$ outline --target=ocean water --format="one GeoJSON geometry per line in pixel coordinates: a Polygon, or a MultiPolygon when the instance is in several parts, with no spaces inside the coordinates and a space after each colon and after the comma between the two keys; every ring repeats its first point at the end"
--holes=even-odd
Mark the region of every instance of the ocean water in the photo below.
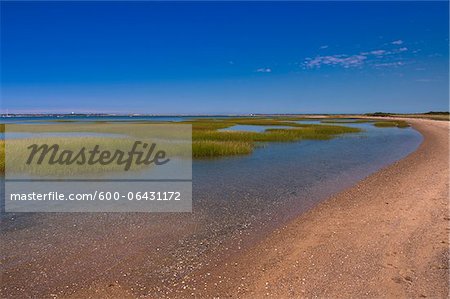
{"type": "Polygon", "coordinates": [[[82,132],[51,133],[49,132],[45,133],[29,132],[13,132],[1,133],[0,131],[0,139],[15,139],[34,138],[38,138],[61,137],[101,137],[120,138],[124,138],[128,136],[120,134],[104,133],[82,132]]]}
{"type": "Polygon", "coordinates": [[[364,129],[361,133],[345,135],[329,140],[261,144],[251,155],[216,159],[194,160],[193,165],[193,212],[157,214],[143,213],[43,213],[3,214],[1,224],[3,245],[3,274],[11,288],[7,293],[11,295],[21,295],[14,290],[24,289],[26,294],[40,297],[60,291],[70,291],[87,280],[102,277],[100,282],[117,281],[124,287],[136,289],[136,294],[157,296],[161,290],[161,280],[166,286],[195,271],[202,271],[253,244],[281,225],[297,216],[333,194],[351,186],[368,175],[404,157],[415,150],[421,144],[422,136],[412,128],[377,128],[369,123],[347,125],[364,129]],[[44,279],[38,276],[43,267],[52,275],[44,279]],[[59,287],[63,285],[70,286],[64,290],[59,287]]]}
{"type": "Polygon", "coordinates": [[[0,118],[0,123],[17,123],[21,124],[28,123],[35,123],[44,124],[55,123],[55,121],[67,121],[88,122],[105,121],[110,122],[151,121],[176,121],[189,120],[189,119],[206,117],[210,118],[211,116],[146,116],[132,116],[134,115],[126,116],[76,116],[66,115],[64,116],[34,116],[12,117],[4,117],[0,118]]]}

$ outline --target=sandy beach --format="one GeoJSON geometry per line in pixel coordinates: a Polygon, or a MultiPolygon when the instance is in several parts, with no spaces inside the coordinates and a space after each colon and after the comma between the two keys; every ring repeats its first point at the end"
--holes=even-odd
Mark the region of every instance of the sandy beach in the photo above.
{"type": "Polygon", "coordinates": [[[334,196],[275,232],[268,238],[247,252],[229,260],[211,271],[191,278],[186,291],[171,295],[184,297],[188,293],[200,297],[278,298],[295,297],[361,298],[366,297],[421,297],[448,298],[448,245],[449,223],[448,205],[449,191],[449,122],[409,119],[410,123],[424,135],[424,141],[416,152],[368,177],[353,187],[334,196]]]}

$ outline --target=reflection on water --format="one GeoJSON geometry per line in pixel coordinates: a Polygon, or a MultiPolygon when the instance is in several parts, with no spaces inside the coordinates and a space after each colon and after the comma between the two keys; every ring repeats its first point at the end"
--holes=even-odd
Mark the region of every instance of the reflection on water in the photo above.
{"type": "Polygon", "coordinates": [[[293,121],[294,123],[303,124],[321,124],[321,120],[301,120],[297,121],[293,121]]]}
{"type": "Polygon", "coordinates": [[[9,294],[20,295],[15,289],[23,288],[28,295],[33,290],[35,296],[78,289],[86,280],[97,279],[100,284],[115,281],[126,288],[133,288],[135,295],[159,295],[192,271],[206,269],[248,246],[271,231],[273,227],[283,223],[334,193],[348,187],[377,170],[405,156],[415,150],[422,140],[421,135],[413,129],[377,128],[370,124],[346,124],[365,129],[362,133],[345,135],[328,141],[305,141],[289,143],[269,143],[257,148],[252,155],[219,159],[193,161],[193,213],[154,214],[146,213],[24,214],[5,214],[2,223],[2,238],[7,247],[4,268],[6,284],[10,285],[9,294]],[[54,275],[50,277],[38,277],[43,266],[54,275]]]}

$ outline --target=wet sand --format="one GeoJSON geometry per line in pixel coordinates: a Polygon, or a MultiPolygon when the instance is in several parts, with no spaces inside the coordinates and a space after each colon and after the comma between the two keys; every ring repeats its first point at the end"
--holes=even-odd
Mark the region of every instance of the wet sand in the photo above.
{"type": "MultiPolygon", "coordinates": [[[[334,196],[275,232],[268,238],[247,252],[228,261],[203,277],[205,282],[193,291],[191,286],[189,291],[199,297],[279,298],[318,297],[338,298],[385,297],[420,297],[447,298],[449,294],[448,258],[449,212],[448,208],[449,188],[449,122],[410,119],[410,123],[424,135],[424,141],[414,153],[370,176],[351,188],[334,196]]],[[[187,292],[172,295],[183,297],[187,292]]]]}

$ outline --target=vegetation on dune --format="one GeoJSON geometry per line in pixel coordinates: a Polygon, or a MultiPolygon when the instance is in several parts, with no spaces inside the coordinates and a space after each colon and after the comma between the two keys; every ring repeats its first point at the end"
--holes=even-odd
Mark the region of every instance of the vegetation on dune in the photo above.
{"type": "Polygon", "coordinates": [[[428,111],[430,112],[422,113],[403,114],[389,113],[381,112],[369,113],[365,114],[366,116],[387,117],[408,118],[417,118],[430,119],[435,120],[450,121],[450,113],[447,111],[428,111]]]}
{"type": "Polygon", "coordinates": [[[367,113],[363,115],[370,116],[381,117],[385,117],[392,116],[392,113],[380,112],[377,112],[373,113],[367,113]]]}
{"type": "Polygon", "coordinates": [[[430,111],[423,114],[427,115],[450,115],[450,112],[448,111],[430,111]]]}
{"type": "Polygon", "coordinates": [[[402,115],[394,115],[397,117],[418,118],[429,119],[433,120],[446,121],[450,121],[450,115],[447,113],[426,113],[424,114],[420,114],[402,115]]]}

